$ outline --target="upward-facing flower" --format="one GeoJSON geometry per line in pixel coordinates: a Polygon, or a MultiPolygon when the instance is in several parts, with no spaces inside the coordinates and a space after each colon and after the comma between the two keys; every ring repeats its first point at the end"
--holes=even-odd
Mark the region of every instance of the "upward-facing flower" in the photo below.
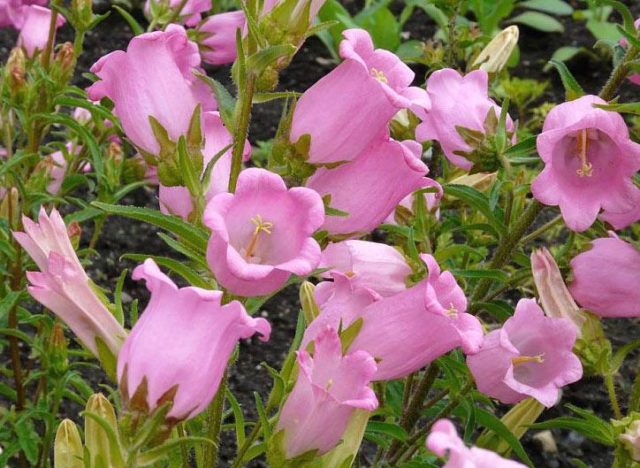
{"type": "Polygon", "coordinates": [[[294,144],[304,135],[310,134],[309,163],[322,164],[352,160],[383,132],[388,123],[399,109],[411,107],[413,98],[411,84],[415,75],[397,56],[388,51],[374,48],[371,38],[365,30],[351,29],[343,32],[345,38],[340,45],[340,54],[344,62],[308,89],[298,101],[293,116],[290,138],[294,144]]]}
{"type": "Polygon", "coordinates": [[[91,281],[82,267],[70,241],[66,226],[59,213],[54,208],[49,217],[42,207],[37,224],[23,216],[24,232],[13,232],[14,237],[37,264],[41,272],[27,272],[27,278],[30,284],[28,291],[35,299],[56,314],[61,320],[65,322],[78,338],[94,355],[99,356],[96,339],[100,339],[115,357],[126,335],[125,331],[92,289],[91,281]]]}
{"type": "MultiPolygon", "coordinates": [[[[203,117],[203,130],[205,141],[203,149],[203,171],[215,156],[226,147],[230,146],[214,165],[211,171],[209,185],[205,189],[205,200],[209,201],[213,196],[227,191],[231,168],[231,145],[233,138],[223,123],[218,112],[206,112],[203,117]]],[[[164,213],[171,213],[187,219],[193,210],[193,205],[189,191],[186,187],[179,186],[169,187],[160,184],[159,191],[160,210],[164,213]]],[[[244,148],[243,157],[245,161],[251,156],[251,146],[247,140],[244,148]]]]}
{"type": "Polygon", "coordinates": [[[426,177],[429,168],[420,160],[422,149],[420,144],[411,140],[399,142],[384,136],[373,143],[352,161],[332,169],[320,168],[308,179],[306,186],[315,190],[323,197],[329,197],[329,206],[347,214],[343,216],[328,215],[322,228],[332,234],[343,234],[356,235],[373,230],[385,220],[403,198],[420,188],[439,185],[434,181],[426,177]]]}
{"type": "Polygon", "coordinates": [[[315,340],[313,358],[305,351],[298,351],[297,358],[299,369],[298,378],[282,409],[277,426],[278,430],[284,430],[284,448],[287,459],[291,459],[310,451],[317,450],[319,455],[326,453],[337,444],[345,430],[350,417],[355,409],[373,410],[377,408],[378,402],[374,392],[368,385],[376,371],[376,365],[374,359],[364,351],[352,352],[343,357],[341,342],[335,330],[327,327],[315,340]]]}
{"type": "Polygon", "coordinates": [[[179,420],[191,418],[204,410],[216,394],[226,366],[237,342],[258,333],[263,341],[268,340],[271,328],[266,319],[250,317],[238,300],[222,305],[222,292],[192,287],[178,288],[169,277],[162,273],[152,259],[148,259],[134,270],[132,277],[137,280],[144,279],[151,294],[150,302],[127,338],[118,357],[118,380],[126,401],[132,399],[137,391],[150,412],[167,400],[174,402],[167,417],[179,420]]]}
{"type": "MultiPolygon", "coordinates": [[[[48,40],[52,10],[39,5],[29,5],[22,8],[16,27],[21,30],[18,39],[18,45],[24,48],[28,57],[33,57],[37,49],[43,51],[48,40]]],[[[55,28],[61,27],[66,22],[62,15],[57,15],[55,28]]]]}
{"type": "Polygon", "coordinates": [[[441,419],[435,423],[426,441],[426,445],[432,452],[441,457],[448,457],[447,463],[442,468],[525,468],[523,464],[503,458],[491,451],[476,447],[467,448],[456,432],[455,426],[448,419],[441,419]]]}
{"type": "Polygon", "coordinates": [[[318,244],[311,236],[324,222],[324,209],[321,198],[312,190],[301,187],[287,188],[281,177],[264,169],[251,168],[240,172],[235,193],[220,193],[212,198],[205,209],[204,224],[212,230],[207,252],[207,259],[210,267],[219,283],[233,293],[242,296],[258,296],[271,293],[283,286],[291,274],[303,276],[312,272],[318,264],[321,252],[318,244]]]}
{"type": "Polygon", "coordinates": [[[170,138],[176,140],[187,132],[191,118],[197,105],[202,104],[202,111],[215,110],[216,103],[207,85],[192,73],[200,68],[200,57],[197,45],[189,40],[185,31],[181,26],[169,25],[166,30],[142,34],[133,38],[125,51],[115,51],[99,59],[91,68],[91,72],[96,74],[101,79],[87,89],[90,100],[99,100],[106,96],[114,102],[114,113],[120,120],[125,134],[139,148],[151,154],[157,154],[160,148],[149,121],[150,116],[154,117],[167,131],[170,138]]]}
{"type": "MultiPolygon", "coordinates": [[[[480,70],[474,71],[464,76],[452,69],[443,69],[433,73],[427,80],[427,91],[431,107],[425,112],[419,112],[422,122],[416,129],[416,137],[418,141],[437,140],[446,156],[451,163],[466,170],[472,169],[473,163],[459,153],[472,151],[471,147],[457,129],[461,127],[485,134],[485,122],[489,111],[493,109],[497,117],[501,114],[501,109],[488,95],[488,75],[486,71],[480,70]]],[[[509,117],[507,123],[507,130],[513,130],[513,123],[509,117]]]]}
{"type": "Polygon", "coordinates": [[[428,277],[407,290],[372,303],[362,311],[363,325],[349,349],[354,350],[361,349],[367,351],[379,361],[375,380],[389,380],[403,377],[419,369],[455,348],[461,346],[466,353],[472,353],[478,350],[482,341],[483,333],[482,326],[476,317],[466,313],[467,301],[462,290],[451,273],[447,271],[441,272],[440,267],[432,256],[425,254],[421,256],[428,269],[428,277]]]}
{"type": "Polygon", "coordinates": [[[406,289],[406,280],[411,273],[411,269],[400,252],[393,247],[386,244],[359,240],[349,240],[330,244],[322,251],[322,257],[319,268],[329,268],[323,277],[330,277],[332,273],[338,272],[353,278],[355,285],[369,288],[382,296],[390,296],[406,289]]]}
{"type": "Polygon", "coordinates": [[[620,114],[597,108],[593,104],[607,104],[597,96],[584,96],[578,99],[558,105],[547,115],[542,132],[537,139],[537,149],[546,166],[533,182],[531,187],[534,197],[544,204],[559,207],[566,224],[571,229],[578,232],[586,230],[596,219],[601,208],[610,213],[625,213],[632,209],[640,191],[630,179],[640,168],[640,145],[630,140],[628,129],[620,114]]]}
{"type": "Polygon", "coordinates": [[[467,363],[475,379],[478,390],[506,404],[516,403],[528,397],[534,398],[546,407],[551,407],[558,401],[561,387],[579,380],[582,376],[582,366],[579,359],[572,351],[577,335],[577,328],[567,319],[547,317],[533,299],[521,299],[516,306],[515,314],[504,322],[503,327],[489,333],[485,338],[481,348],[477,353],[467,357],[467,363]]]}
{"type": "Polygon", "coordinates": [[[608,238],[601,238],[593,241],[591,249],[576,256],[571,262],[574,279],[569,288],[573,296],[581,306],[602,317],[640,317],[640,251],[632,245],[612,235],[608,238]]]}

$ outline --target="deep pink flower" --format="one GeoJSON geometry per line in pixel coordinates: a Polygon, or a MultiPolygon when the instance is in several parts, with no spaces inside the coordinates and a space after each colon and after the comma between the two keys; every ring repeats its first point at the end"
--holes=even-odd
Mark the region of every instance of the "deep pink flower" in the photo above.
{"type": "Polygon", "coordinates": [[[504,322],[502,328],[490,332],[485,338],[481,348],[478,352],[467,357],[467,363],[476,382],[478,390],[506,404],[514,404],[531,396],[547,407],[551,407],[558,402],[561,387],[579,380],[582,376],[582,366],[579,359],[572,351],[577,335],[577,330],[574,324],[567,319],[547,317],[533,299],[521,299],[516,306],[515,314],[504,322]]]}
{"type": "Polygon", "coordinates": [[[212,230],[207,252],[207,259],[210,267],[219,283],[234,294],[245,296],[259,296],[274,292],[282,286],[292,274],[303,276],[312,272],[319,262],[321,253],[318,243],[311,236],[324,222],[324,209],[322,201],[315,191],[301,187],[287,188],[281,177],[264,169],[250,168],[240,172],[236,193],[220,193],[212,198],[205,209],[204,224],[212,230]]]}
{"type": "Polygon", "coordinates": [[[523,464],[503,458],[491,451],[476,447],[467,448],[463,441],[458,435],[455,427],[452,422],[446,419],[441,419],[435,423],[426,441],[426,445],[432,452],[441,457],[448,457],[447,463],[442,468],[526,468],[523,464]]]}
{"type": "Polygon", "coordinates": [[[200,56],[196,44],[188,40],[187,34],[181,26],[169,25],[166,30],[142,34],[133,38],[125,51],[114,51],[98,60],[91,68],[91,72],[96,74],[101,79],[87,89],[90,100],[99,100],[106,96],[114,102],[114,113],[120,119],[124,132],[131,141],[141,149],[152,154],[158,154],[159,145],[153,133],[148,117],[153,116],[167,130],[169,137],[175,140],[187,132],[191,118],[197,105],[202,104],[202,111],[215,110],[216,103],[207,85],[196,77],[193,72],[199,70],[200,56]]]}
{"type": "MultiPolygon", "coordinates": [[[[472,150],[459,133],[456,127],[462,127],[485,133],[484,123],[490,110],[494,109],[496,116],[500,115],[501,109],[488,95],[488,73],[482,70],[477,70],[463,76],[454,69],[442,69],[433,73],[427,80],[427,91],[430,101],[430,108],[425,112],[417,112],[423,121],[416,129],[416,137],[419,141],[434,140],[438,141],[446,157],[452,164],[466,170],[472,169],[473,163],[458,153],[472,150]]],[[[510,118],[507,118],[507,130],[513,131],[514,125],[510,118]]]]}
{"type": "MultiPolygon", "coordinates": [[[[182,23],[190,27],[196,26],[202,18],[202,13],[206,13],[212,6],[211,0],[187,0],[180,12],[179,19],[174,23],[182,23]]],[[[175,10],[180,4],[182,0],[160,0],[155,3],[168,3],[168,7],[175,10]]],[[[146,0],[144,8],[144,12],[147,17],[150,17],[151,3],[152,0],[146,0]]]]}
{"type": "MultiPolygon", "coordinates": [[[[232,143],[233,138],[224,125],[218,112],[206,112],[203,118],[203,130],[205,141],[203,151],[203,172],[214,156],[232,143]]],[[[187,220],[193,209],[190,193],[186,187],[179,186],[169,187],[160,185],[159,192],[160,209],[164,213],[175,214],[187,220]]],[[[231,169],[232,153],[231,146],[218,160],[212,168],[209,186],[204,194],[207,202],[215,195],[227,191],[231,169]]],[[[251,144],[246,141],[243,156],[245,161],[249,159],[251,154],[251,144]]]]}
{"type": "MultiPolygon", "coordinates": [[[[52,14],[51,10],[39,5],[31,5],[22,7],[16,28],[20,29],[20,34],[18,38],[18,45],[24,47],[27,57],[33,57],[37,50],[44,50],[48,40],[50,22],[52,14]]],[[[58,15],[56,19],[56,28],[61,27],[65,22],[63,15],[58,15]]]]}
{"type": "Polygon", "coordinates": [[[427,278],[405,291],[372,303],[362,311],[363,324],[361,330],[351,345],[350,350],[365,350],[378,360],[378,370],[374,380],[389,380],[403,377],[421,368],[460,345],[466,353],[474,353],[479,349],[483,335],[482,326],[476,317],[466,313],[467,300],[462,290],[451,273],[447,271],[441,272],[438,264],[431,255],[424,254],[420,257],[426,262],[428,270],[427,278]]]}
{"type": "Polygon", "coordinates": [[[125,331],[93,290],[91,281],[82,267],[70,241],[64,221],[57,210],[53,209],[49,217],[42,207],[36,224],[27,217],[23,217],[24,232],[13,232],[15,239],[37,264],[41,272],[27,272],[27,278],[30,284],[28,290],[32,297],[56,314],[61,320],[65,322],[78,338],[94,355],[99,356],[95,338],[100,339],[116,357],[126,335],[125,331]]]}
{"type": "Polygon", "coordinates": [[[205,38],[199,42],[203,62],[215,65],[221,65],[231,63],[235,61],[237,53],[236,48],[236,31],[239,29],[244,30],[246,19],[243,11],[233,11],[213,15],[208,17],[198,28],[198,31],[206,34],[205,38]]]}
{"type": "Polygon", "coordinates": [[[353,160],[382,133],[391,119],[398,110],[412,106],[413,96],[409,87],[415,75],[394,53],[380,49],[374,49],[372,40],[366,31],[359,29],[351,29],[343,32],[345,38],[340,45],[340,56],[346,60],[306,91],[298,101],[293,116],[290,138],[293,143],[306,134],[312,136],[308,162],[314,164],[321,164],[353,160]]]}
{"type": "Polygon", "coordinates": [[[608,238],[602,238],[594,240],[591,249],[576,256],[571,262],[574,279],[569,288],[572,295],[581,306],[602,317],[640,317],[640,251],[631,244],[613,236],[608,238]]]}
{"type": "Polygon", "coordinates": [[[395,248],[386,244],[359,240],[349,240],[335,243],[331,243],[323,250],[319,268],[328,268],[329,270],[322,275],[326,278],[330,277],[332,273],[339,272],[352,278],[355,285],[369,288],[382,296],[389,296],[405,290],[407,277],[411,274],[411,270],[402,254],[395,248]]]}
{"type": "Polygon", "coordinates": [[[297,358],[299,369],[298,378],[282,409],[277,426],[278,430],[284,430],[284,449],[289,460],[312,450],[318,450],[319,455],[328,452],[338,443],[355,408],[371,411],[377,408],[378,402],[374,392],[368,385],[376,371],[376,365],[374,359],[364,351],[352,352],[343,357],[341,342],[335,330],[327,327],[314,341],[314,353],[313,358],[305,351],[298,351],[297,358]]]}
{"type": "Polygon", "coordinates": [[[640,189],[634,186],[631,178],[640,168],[640,146],[629,138],[628,128],[620,114],[597,108],[593,104],[607,104],[600,97],[588,95],[559,105],[550,111],[545,121],[542,132],[537,138],[537,149],[546,166],[533,182],[531,189],[534,197],[544,204],[559,207],[566,224],[571,229],[578,232],[586,230],[596,219],[601,208],[611,213],[625,213],[633,208],[633,202],[640,194],[640,189]]]}
{"type": "Polygon", "coordinates": [[[118,378],[126,399],[133,396],[141,383],[146,379],[147,387],[146,401],[151,411],[157,407],[160,399],[177,386],[172,408],[167,416],[180,420],[194,417],[208,406],[216,393],[230,357],[238,341],[259,333],[263,341],[268,340],[271,328],[266,319],[250,317],[238,300],[222,305],[221,301],[223,293],[194,287],[178,288],[169,277],[162,273],[151,258],[135,269],[132,276],[136,280],[144,279],[152,296],[145,310],[127,338],[118,357],[118,378]]]}
{"type": "Polygon", "coordinates": [[[324,281],[319,283],[314,290],[314,298],[320,310],[320,314],[307,326],[299,349],[304,349],[324,330],[328,327],[345,330],[355,321],[363,315],[365,308],[381,298],[376,292],[362,285],[357,285],[355,278],[337,272],[331,274],[333,281],[324,281]]]}
{"type": "Polygon", "coordinates": [[[330,196],[329,207],[348,213],[348,216],[328,216],[322,228],[332,234],[356,234],[370,232],[385,220],[403,198],[420,188],[438,185],[435,181],[425,177],[428,173],[428,168],[420,159],[422,148],[420,144],[410,140],[399,142],[385,137],[379,139],[362,152],[355,160],[332,169],[320,168],[308,179],[306,186],[315,190],[323,197],[330,196]]]}

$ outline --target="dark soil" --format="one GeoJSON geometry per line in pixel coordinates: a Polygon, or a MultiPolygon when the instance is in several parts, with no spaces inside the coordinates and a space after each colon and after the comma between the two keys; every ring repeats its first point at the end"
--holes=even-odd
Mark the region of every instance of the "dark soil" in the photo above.
{"type": "MultiPolygon", "coordinates": [[[[261,362],[278,369],[286,353],[293,335],[299,309],[296,289],[291,287],[266,303],[259,313],[271,322],[273,329],[271,340],[267,343],[249,340],[241,344],[240,357],[230,372],[229,383],[249,419],[255,418],[253,391],[264,396],[271,386],[271,378],[261,362]]],[[[146,224],[114,217],[108,220],[96,249],[99,254],[89,270],[92,278],[99,284],[112,290],[123,268],[133,268],[134,263],[119,258],[126,252],[172,255],[171,251],[156,234],[156,228],[146,224]]],[[[563,45],[581,45],[592,48],[594,40],[582,24],[565,20],[566,34],[561,36],[545,35],[521,27],[521,44],[522,64],[513,73],[518,76],[551,81],[546,100],[562,102],[564,94],[561,83],[554,73],[545,74],[540,71],[555,49],[563,45]]],[[[564,431],[553,431],[559,450],[557,454],[543,453],[537,443],[528,434],[524,439],[525,447],[537,467],[560,467],[573,465],[571,460],[577,458],[592,467],[610,466],[612,460],[609,450],[585,439],[577,434],[564,431]]],[[[282,74],[279,88],[302,92],[332,68],[329,54],[318,39],[310,38],[289,67],[282,74]]],[[[126,48],[132,32],[115,12],[86,37],[86,52],[79,61],[79,70],[84,73],[101,56],[113,50],[126,48]]],[[[591,410],[605,418],[612,416],[601,380],[586,378],[580,382],[565,389],[563,403],[571,403],[591,410]]],[[[596,93],[607,77],[611,66],[604,62],[596,62],[585,56],[579,56],[570,63],[570,67],[587,91],[596,93]]],[[[251,125],[250,139],[253,144],[270,138],[274,135],[281,107],[277,102],[256,106],[251,125]]],[[[435,31],[435,24],[423,13],[416,9],[415,17],[406,26],[412,38],[427,40],[435,31]]],[[[616,346],[636,339],[636,327],[629,327],[629,321],[606,321],[607,332],[616,346]]],[[[125,284],[125,303],[138,298],[142,308],[146,303],[148,294],[144,285],[128,279],[125,284]]],[[[140,206],[157,206],[156,191],[145,189],[130,195],[122,203],[140,206]]],[[[4,28],[0,33],[0,59],[5,60],[18,35],[13,31],[4,28]]],[[[233,457],[235,450],[234,441],[229,435],[223,435],[221,450],[223,464],[233,457]]],[[[635,376],[635,370],[625,366],[619,380],[625,394],[635,376]]],[[[209,74],[229,85],[229,68],[208,69],[209,74]]],[[[568,413],[561,407],[555,407],[543,414],[542,420],[568,413]]],[[[65,416],[74,417],[81,409],[70,403],[61,409],[65,416]]],[[[60,31],[59,41],[72,39],[71,32],[67,26],[60,31]]],[[[104,377],[98,373],[86,377],[95,384],[104,383],[104,377]]],[[[623,92],[628,99],[639,89],[624,85],[623,92]]],[[[87,81],[81,77],[77,84],[86,85],[87,81]]],[[[84,236],[88,240],[90,227],[84,236]]],[[[640,13],[640,7],[636,6],[636,13],[640,13]]]]}

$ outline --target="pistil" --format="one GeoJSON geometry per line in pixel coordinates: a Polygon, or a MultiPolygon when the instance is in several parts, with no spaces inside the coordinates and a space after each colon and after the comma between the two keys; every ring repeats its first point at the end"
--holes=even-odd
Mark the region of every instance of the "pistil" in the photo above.
{"type": "Polygon", "coordinates": [[[587,155],[589,143],[588,136],[588,129],[583,129],[578,132],[577,138],[577,142],[578,156],[581,162],[581,168],[577,169],[576,173],[581,177],[591,177],[593,172],[592,164],[587,161],[587,155]]]}
{"type": "Polygon", "coordinates": [[[251,218],[251,222],[256,226],[254,230],[251,238],[245,250],[245,257],[248,261],[252,257],[257,244],[257,242],[261,232],[263,232],[269,236],[273,227],[273,223],[266,221],[265,222],[259,214],[251,218]]]}

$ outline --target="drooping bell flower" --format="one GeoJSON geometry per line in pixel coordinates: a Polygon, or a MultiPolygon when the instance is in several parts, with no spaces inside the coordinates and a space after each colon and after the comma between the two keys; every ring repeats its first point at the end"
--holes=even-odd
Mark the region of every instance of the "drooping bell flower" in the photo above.
{"type": "Polygon", "coordinates": [[[469,449],[458,435],[454,425],[450,420],[444,419],[440,419],[434,425],[426,441],[427,448],[440,457],[446,457],[447,461],[443,468],[526,468],[523,464],[503,458],[494,452],[474,446],[469,449]]]}
{"type": "MultiPolygon", "coordinates": [[[[174,23],[180,23],[190,27],[196,26],[202,20],[202,13],[206,13],[212,6],[211,0],[187,0],[179,13],[178,17],[174,23]]],[[[163,7],[168,9],[175,10],[181,4],[181,0],[146,0],[144,9],[145,16],[150,17],[151,11],[151,2],[154,1],[161,8],[163,7]]]]}
{"type": "Polygon", "coordinates": [[[639,196],[640,189],[634,186],[631,178],[640,168],[640,145],[630,140],[628,129],[620,114],[597,108],[593,104],[607,104],[597,96],[588,95],[559,105],[551,110],[545,120],[542,133],[537,137],[537,149],[546,166],[533,182],[531,189],[535,198],[544,204],[559,207],[566,225],[572,230],[582,232],[592,225],[602,208],[610,213],[625,213],[633,208],[633,201],[639,196]]]}
{"type": "Polygon", "coordinates": [[[82,267],[70,241],[68,231],[58,211],[53,209],[49,215],[41,208],[37,224],[27,217],[23,217],[24,232],[13,232],[15,239],[37,264],[41,272],[27,272],[28,290],[32,297],[49,309],[65,322],[78,338],[95,356],[99,356],[96,339],[100,339],[110,352],[116,357],[127,333],[95,293],[91,281],[82,267]]]}
{"type": "MultiPolygon", "coordinates": [[[[37,50],[44,50],[48,41],[50,22],[51,22],[52,10],[39,5],[31,5],[22,7],[21,15],[19,21],[16,27],[20,30],[20,34],[18,38],[18,46],[24,47],[27,57],[33,57],[37,50]]],[[[65,23],[65,18],[61,15],[56,16],[56,29],[60,27],[65,23]]]]}
{"type": "Polygon", "coordinates": [[[365,30],[351,29],[343,32],[344,39],[340,45],[340,55],[345,61],[317,82],[302,95],[298,101],[293,115],[290,137],[292,143],[296,143],[304,135],[310,135],[309,157],[307,161],[312,164],[322,164],[353,160],[382,133],[398,110],[412,106],[410,86],[415,74],[395,55],[388,51],[374,48],[371,38],[365,30]]]}
{"type": "MultiPolygon", "coordinates": [[[[221,151],[232,143],[233,138],[224,125],[218,112],[206,112],[203,117],[204,126],[203,130],[205,141],[203,151],[203,172],[211,160],[221,151]]],[[[189,191],[186,187],[179,186],[169,187],[160,184],[159,191],[160,208],[163,213],[174,214],[186,220],[194,209],[189,191]]],[[[227,191],[231,169],[232,155],[232,147],[227,150],[214,165],[211,171],[209,187],[205,190],[205,198],[207,202],[215,195],[227,191]]],[[[247,140],[243,154],[244,161],[248,160],[251,154],[251,146],[247,140]]]]}
{"type": "Polygon", "coordinates": [[[624,241],[613,235],[612,237],[596,239],[592,243],[591,249],[576,256],[570,263],[573,273],[573,281],[570,285],[569,289],[574,299],[584,308],[602,317],[640,317],[640,251],[630,243],[624,241]]]}
{"type": "Polygon", "coordinates": [[[428,267],[428,276],[416,285],[402,292],[375,302],[366,307],[361,314],[363,321],[362,327],[351,345],[350,350],[365,350],[378,360],[378,370],[374,380],[389,380],[403,377],[421,368],[460,345],[465,353],[475,353],[482,343],[483,331],[481,324],[476,317],[465,312],[467,307],[467,299],[452,274],[448,271],[441,272],[439,265],[431,255],[424,254],[420,256],[428,267]]]}
{"type": "Polygon", "coordinates": [[[533,299],[521,299],[517,305],[514,315],[505,321],[502,327],[487,334],[479,351],[467,357],[467,364],[476,382],[478,390],[506,404],[514,404],[531,396],[547,408],[557,403],[562,386],[578,381],[582,376],[582,366],[580,360],[572,351],[576,341],[577,330],[574,324],[567,319],[547,317],[533,299]]]}
{"type": "MultiPolygon", "coordinates": [[[[488,113],[493,109],[496,116],[500,115],[501,109],[488,95],[488,75],[486,71],[479,70],[463,75],[453,69],[448,68],[436,71],[427,79],[427,91],[430,102],[430,108],[425,112],[417,113],[422,121],[416,129],[416,137],[419,141],[434,140],[438,141],[447,159],[454,165],[469,171],[473,165],[462,153],[470,152],[474,149],[467,143],[457,129],[464,128],[485,134],[485,123],[488,113]]],[[[507,117],[506,127],[509,132],[514,130],[513,121],[507,117]]]]}
{"type": "Polygon", "coordinates": [[[307,326],[299,349],[305,349],[324,330],[328,327],[338,330],[345,330],[364,314],[365,308],[381,298],[376,292],[366,286],[358,285],[355,278],[335,271],[331,275],[332,281],[323,281],[316,286],[314,292],[314,299],[320,311],[319,315],[307,326]]]}
{"type": "Polygon", "coordinates": [[[169,277],[162,273],[152,259],[148,259],[135,269],[132,276],[134,280],[144,280],[151,294],[151,298],[145,310],[127,338],[118,357],[117,371],[119,384],[125,400],[145,401],[148,411],[152,411],[167,400],[174,402],[167,416],[176,420],[190,419],[205,410],[215,395],[230,357],[238,341],[260,333],[262,342],[269,339],[271,327],[265,319],[250,317],[240,302],[236,301],[221,305],[222,292],[192,287],[178,288],[169,277]]]}
{"type": "Polygon", "coordinates": [[[323,277],[328,278],[336,271],[352,278],[356,286],[363,286],[371,289],[381,296],[389,296],[406,289],[406,280],[411,273],[411,269],[400,252],[393,247],[386,244],[359,240],[347,240],[342,242],[330,243],[323,251],[319,268],[328,268],[327,272],[323,273],[323,277]]]}
{"type": "Polygon", "coordinates": [[[197,29],[199,33],[202,33],[203,37],[199,42],[200,50],[203,62],[215,65],[221,65],[235,62],[237,54],[236,45],[236,31],[245,29],[246,19],[243,11],[232,11],[209,16],[197,29]]]}
{"type": "Polygon", "coordinates": [[[327,328],[315,338],[313,358],[305,351],[298,351],[297,358],[299,369],[297,381],[283,407],[278,421],[277,430],[284,430],[284,450],[287,460],[317,449],[317,454],[321,455],[332,449],[339,441],[346,428],[348,422],[355,409],[372,411],[378,407],[377,399],[369,384],[376,371],[376,363],[370,355],[363,351],[356,351],[343,356],[341,343],[335,329],[327,328]]]}
{"type": "Polygon", "coordinates": [[[207,250],[208,263],[218,282],[232,293],[243,296],[258,296],[272,293],[281,288],[292,274],[303,276],[312,272],[319,263],[321,250],[312,235],[324,222],[324,206],[318,194],[312,190],[301,187],[287,188],[281,177],[264,169],[250,168],[240,172],[235,193],[220,193],[212,198],[205,209],[203,221],[212,231],[207,250]]]}
{"type": "Polygon", "coordinates": [[[400,142],[382,137],[360,154],[355,160],[332,169],[320,168],[306,181],[306,186],[315,190],[324,198],[329,197],[328,205],[347,214],[346,216],[328,215],[322,228],[333,235],[341,234],[355,235],[368,232],[374,229],[385,220],[403,198],[420,188],[437,185],[435,181],[425,177],[428,173],[428,168],[420,159],[422,146],[411,140],[400,142]]]}
{"type": "Polygon", "coordinates": [[[635,420],[629,425],[624,433],[619,436],[619,438],[623,443],[623,444],[628,451],[634,461],[640,461],[640,420],[635,420]]]}
{"type": "Polygon", "coordinates": [[[576,304],[568,290],[557,264],[548,249],[542,248],[538,250],[534,250],[531,255],[531,266],[534,280],[543,310],[548,317],[563,318],[572,322],[575,326],[579,337],[582,326],[586,320],[586,316],[576,304]]]}
{"type": "Polygon", "coordinates": [[[160,148],[149,121],[150,116],[154,117],[167,131],[170,138],[176,141],[189,130],[189,124],[197,105],[201,103],[203,112],[215,110],[216,104],[212,94],[207,85],[192,73],[200,69],[200,56],[196,44],[189,40],[185,30],[180,26],[171,24],[166,30],[142,34],[133,38],[125,51],[119,50],[102,57],[91,68],[91,72],[101,78],[87,89],[89,100],[99,100],[106,96],[114,102],[114,113],[120,120],[125,134],[138,148],[156,156],[160,148]]]}
{"type": "Polygon", "coordinates": [[[633,196],[630,199],[631,209],[628,210],[622,213],[616,213],[605,210],[604,209],[599,218],[611,225],[614,229],[619,230],[624,229],[636,222],[640,220],[640,190],[634,190],[633,196]]]}

